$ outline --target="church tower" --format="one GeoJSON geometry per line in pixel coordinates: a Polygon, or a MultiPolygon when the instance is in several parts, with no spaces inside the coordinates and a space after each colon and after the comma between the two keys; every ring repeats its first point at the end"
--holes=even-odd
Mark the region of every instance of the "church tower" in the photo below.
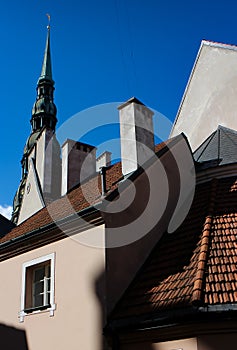
{"type": "Polygon", "coordinates": [[[14,198],[12,220],[15,224],[19,224],[35,213],[60,195],[61,181],[61,168],[60,147],[55,135],[55,129],[57,121],[56,115],[57,111],[54,101],[54,82],[52,76],[52,70],[50,46],[50,27],[48,24],[47,33],[46,44],[42,67],[41,74],[38,80],[37,87],[37,93],[36,100],[32,109],[32,117],[30,121],[32,130],[30,135],[27,140],[24,151],[21,163],[22,167],[22,176],[19,187],[14,198]]]}

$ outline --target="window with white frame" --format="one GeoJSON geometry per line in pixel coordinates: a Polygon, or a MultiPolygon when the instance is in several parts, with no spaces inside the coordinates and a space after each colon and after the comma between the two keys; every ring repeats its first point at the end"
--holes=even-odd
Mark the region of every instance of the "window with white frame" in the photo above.
{"type": "Polygon", "coordinates": [[[45,311],[49,311],[51,316],[53,316],[55,308],[54,299],[54,284],[55,262],[55,253],[49,255],[38,258],[30,261],[23,264],[22,269],[22,286],[21,301],[20,322],[23,322],[26,315],[36,312],[45,311]]]}

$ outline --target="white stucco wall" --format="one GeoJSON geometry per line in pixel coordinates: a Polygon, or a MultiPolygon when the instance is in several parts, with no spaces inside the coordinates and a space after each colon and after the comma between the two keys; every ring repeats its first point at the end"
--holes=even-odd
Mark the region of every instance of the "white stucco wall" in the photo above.
{"type": "Polygon", "coordinates": [[[229,45],[220,44],[203,41],[200,48],[198,55],[185,92],[170,136],[174,136],[182,132],[186,134],[193,150],[197,148],[211,133],[217,129],[218,125],[222,125],[237,130],[237,47],[229,45]]]}
{"type": "Polygon", "coordinates": [[[122,168],[122,173],[126,175],[137,169],[139,165],[143,165],[152,155],[154,148],[153,112],[144,105],[132,102],[127,102],[122,105],[118,107],[119,111],[120,121],[121,154],[122,168]]]}
{"type": "Polygon", "coordinates": [[[44,201],[41,194],[41,189],[40,189],[33,160],[31,159],[30,158],[29,165],[29,170],[26,183],[19,216],[18,223],[19,224],[21,223],[37,212],[45,206],[44,201]]]}

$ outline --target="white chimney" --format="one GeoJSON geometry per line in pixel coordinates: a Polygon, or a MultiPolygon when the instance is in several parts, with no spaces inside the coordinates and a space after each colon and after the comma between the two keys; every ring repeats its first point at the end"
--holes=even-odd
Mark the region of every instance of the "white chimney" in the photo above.
{"type": "Polygon", "coordinates": [[[110,166],[111,164],[111,154],[113,153],[106,151],[102,153],[96,160],[96,171],[99,172],[100,170],[100,168],[110,166]]]}
{"type": "Polygon", "coordinates": [[[63,195],[67,193],[71,189],[78,184],[82,182],[88,178],[94,175],[96,171],[96,147],[83,143],[68,139],[67,139],[62,146],[62,187],[61,194],[63,195]]]}
{"type": "Polygon", "coordinates": [[[118,107],[119,112],[120,116],[120,127],[121,149],[122,173],[126,175],[136,170],[140,166],[141,166],[150,158],[154,151],[153,112],[137,99],[133,97],[123,104],[118,107]]]}

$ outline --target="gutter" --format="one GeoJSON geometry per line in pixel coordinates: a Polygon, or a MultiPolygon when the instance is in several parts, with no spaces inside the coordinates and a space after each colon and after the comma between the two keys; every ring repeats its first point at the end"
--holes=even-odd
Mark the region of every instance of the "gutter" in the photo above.
{"type": "Polygon", "coordinates": [[[86,208],[80,211],[63,218],[55,222],[52,222],[46,225],[32,231],[30,231],[24,234],[17,237],[13,238],[8,241],[1,243],[0,244],[0,250],[11,246],[19,242],[24,241],[34,236],[34,237],[44,232],[45,233],[51,230],[59,225],[65,224],[73,221],[73,219],[78,217],[85,218],[93,214],[98,214],[99,212],[98,207],[103,203],[100,201],[94,205],[86,208]]]}
{"type": "Polygon", "coordinates": [[[104,329],[103,335],[110,340],[113,345],[112,350],[120,349],[119,345],[125,338],[130,339],[135,336],[135,333],[143,337],[139,339],[147,339],[147,334],[146,332],[156,332],[154,333],[148,333],[148,335],[158,339],[160,341],[165,341],[182,336],[183,337],[194,337],[201,334],[215,334],[219,331],[225,333],[236,332],[237,316],[237,305],[233,304],[228,304],[224,305],[217,305],[195,308],[191,308],[169,311],[162,317],[147,318],[143,317],[143,320],[136,317],[132,318],[111,321],[104,329]],[[145,331],[144,337],[142,335],[145,331]]]}

